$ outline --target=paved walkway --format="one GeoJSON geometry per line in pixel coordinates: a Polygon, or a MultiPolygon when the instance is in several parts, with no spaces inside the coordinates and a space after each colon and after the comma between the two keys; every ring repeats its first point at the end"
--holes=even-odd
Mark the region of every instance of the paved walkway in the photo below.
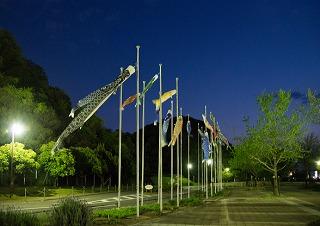
{"type": "MultiPolygon", "coordinates": [[[[320,212],[313,203],[307,202],[298,198],[294,197],[281,198],[265,197],[266,192],[261,191],[253,192],[242,191],[231,192],[230,197],[213,200],[206,202],[203,206],[183,208],[174,213],[165,215],[161,217],[152,220],[137,224],[138,225],[193,225],[250,225],[254,226],[271,225],[275,225],[279,226],[286,225],[306,225],[310,222],[320,218],[320,212]]],[[[320,199],[320,194],[314,199],[320,199]]]]}

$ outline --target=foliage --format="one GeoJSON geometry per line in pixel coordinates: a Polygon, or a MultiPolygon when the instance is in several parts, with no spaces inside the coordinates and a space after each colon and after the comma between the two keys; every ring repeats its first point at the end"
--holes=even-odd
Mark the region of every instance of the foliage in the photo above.
{"type": "Polygon", "coordinates": [[[310,172],[313,166],[314,167],[315,165],[315,160],[316,160],[320,157],[318,151],[319,151],[320,143],[320,142],[317,136],[316,137],[313,133],[309,133],[311,134],[306,135],[302,141],[301,143],[302,147],[302,161],[304,173],[304,175],[306,178],[306,179],[311,177],[310,172]]]}
{"type": "Polygon", "coordinates": [[[136,208],[134,207],[125,207],[123,208],[115,208],[103,210],[99,210],[95,211],[95,216],[100,217],[114,218],[121,219],[119,218],[124,218],[135,215],[136,213],[136,208]]]}
{"type": "Polygon", "coordinates": [[[0,209],[0,225],[7,226],[36,226],[40,225],[39,219],[35,215],[31,213],[23,212],[20,210],[13,208],[7,208],[9,209],[5,210],[0,209]]]}
{"type": "Polygon", "coordinates": [[[58,205],[53,207],[49,218],[50,220],[50,225],[55,226],[81,226],[92,225],[93,221],[93,217],[91,208],[87,205],[85,201],[79,200],[75,198],[69,198],[71,197],[64,199],[60,200],[59,204],[58,205]]]}
{"type": "Polygon", "coordinates": [[[320,97],[318,96],[313,92],[309,89],[308,92],[307,97],[308,95],[309,109],[309,118],[311,123],[320,124],[320,97]]]}
{"type": "Polygon", "coordinates": [[[189,197],[191,198],[183,199],[181,200],[180,203],[181,206],[198,206],[203,204],[202,199],[198,197],[189,197]]]}
{"type": "MultiPolygon", "coordinates": [[[[15,172],[19,174],[24,173],[26,169],[34,168],[38,168],[39,164],[36,161],[36,154],[33,150],[25,148],[24,144],[18,143],[14,143],[13,148],[13,168],[15,172]]],[[[2,146],[0,146],[0,157],[2,160],[0,163],[0,171],[6,171],[9,169],[9,165],[11,157],[11,152],[12,144],[6,144],[2,146]]]]}
{"type": "Polygon", "coordinates": [[[74,164],[74,159],[70,151],[70,150],[65,148],[61,149],[53,155],[52,156],[51,150],[55,143],[51,141],[47,144],[42,145],[40,149],[40,153],[38,159],[38,161],[45,172],[54,177],[62,177],[72,175],[75,173],[74,164]]]}
{"type": "Polygon", "coordinates": [[[246,137],[241,139],[241,141],[238,145],[237,144],[233,150],[232,155],[233,153],[233,158],[229,160],[230,168],[237,173],[239,173],[237,172],[253,175],[256,179],[263,171],[263,169],[261,165],[256,161],[252,161],[251,157],[251,153],[255,151],[252,137],[246,137]]]}
{"type": "Polygon", "coordinates": [[[84,171],[96,173],[95,174],[101,175],[102,172],[101,161],[93,150],[87,147],[86,148],[78,147],[72,147],[71,150],[75,159],[75,161],[76,169],[82,172],[84,171]]]}
{"type": "Polygon", "coordinates": [[[245,152],[241,151],[244,155],[248,154],[251,160],[259,164],[266,170],[273,174],[274,182],[273,181],[275,195],[279,195],[278,178],[278,172],[286,167],[291,162],[301,157],[301,148],[300,141],[302,136],[304,125],[298,114],[295,112],[289,112],[289,108],[291,101],[291,93],[281,90],[275,95],[266,93],[258,97],[258,102],[260,109],[260,114],[258,122],[254,127],[248,128],[246,142],[241,144],[245,147],[245,152]]]}
{"type": "Polygon", "coordinates": [[[54,131],[59,123],[59,122],[53,109],[47,106],[45,103],[36,101],[32,91],[30,88],[16,88],[12,86],[7,86],[0,88],[0,131],[5,131],[0,134],[0,141],[9,143],[11,136],[6,132],[13,122],[17,120],[24,123],[26,130],[24,135],[18,138],[28,146],[35,148],[39,147],[39,144],[43,143],[54,136],[54,131]]]}

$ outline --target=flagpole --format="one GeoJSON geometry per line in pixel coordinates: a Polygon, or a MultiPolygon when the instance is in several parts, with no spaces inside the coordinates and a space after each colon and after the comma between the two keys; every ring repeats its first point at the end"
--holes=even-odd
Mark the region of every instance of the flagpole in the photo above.
{"type": "MultiPolygon", "coordinates": [[[[201,189],[202,187],[202,192],[204,192],[204,166],[203,155],[203,151],[202,149],[202,153],[201,157],[202,155],[201,162],[201,178],[202,176],[201,180],[202,186],[201,189]]],[[[204,131],[202,129],[204,128],[201,127],[201,131],[204,131]]]]}
{"type": "Polygon", "coordinates": [[[136,72],[137,78],[136,85],[137,90],[136,99],[137,99],[136,106],[136,214],[138,218],[139,216],[139,179],[140,181],[139,174],[139,150],[139,105],[138,101],[139,97],[139,79],[140,73],[139,66],[139,62],[140,54],[139,56],[140,51],[140,47],[138,44],[136,47],[137,52],[136,53],[136,72]]]}
{"type": "Polygon", "coordinates": [[[162,141],[161,137],[162,133],[162,102],[161,98],[162,94],[162,64],[159,64],[159,85],[160,89],[159,92],[160,104],[159,121],[159,129],[160,127],[159,134],[159,144],[160,162],[160,211],[161,213],[163,208],[162,197],[162,141]]]}
{"type": "MultiPolygon", "coordinates": [[[[118,152],[119,150],[118,157],[118,208],[120,208],[121,202],[120,198],[121,194],[121,156],[122,132],[122,108],[121,110],[122,102],[122,98],[123,86],[121,83],[120,89],[119,106],[119,137],[118,152]]],[[[120,71],[121,69],[121,74],[123,73],[123,69],[121,66],[120,71]]]]}
{"type": "MultiPolygon", "coordinates": [[[[188,173],[188,198],[190,198],[190,161],[189,157],[190,147],[190,135],[188,131],[188,167],[187,165],[188,173]]],[[[189,113],[188,116],[188,123],[190,123],[189,118],[189,113]]]]}
{"type": "MultiPolygon", "coordinates": [[[[181,172],[180,191],[181,201],[183,197],[183,157],[182,159],[183,155],[182,151],[183,149],[183,128],[182,127],[181,132],[180,143],[181,141],[180,148],[180,168],[181,172]]],[[[180,112],[182,119],[183,117],[182,108],[180,108],[180,112]]]]}
{"type": "Polygon", "coordinates": [[[198,169],[197,173],[198,177],[197,175],[198,188],[198,192],[200,191],[200,187],[199,180],[200,182],[199,178],[200,180],[200,175],[199,160],[199,156],[200,158],[199,151],[199,131],[198,133],[199,129],[199,122],[197,125],[197,130],[198,128],[197,133],[197,143],[198,141],[197,146],[197,152],[198,156],[197,169],[198,169]]]}
{"type": "MultiPolygon", "coordinates": [[[[206,199],[208,199],[208,163],[207,165],[208,161],[207,159],[205,162],[205,185],[206,199]]],[[[207,116],[207,109],[205,104],[205,119],[207,116]]],[[[207,128],[205,125],[205,132],[207,132],[207,128]]]]}
{"type": "MultiPolygon", "coordinates": [[[[171,152],[171,200],[173,200],[173,145],[170,146],[171,152]]],[[[171,101],[171,137],[173,137],[173,101],[171,101]]]]}
{"type": "MultiPolygon", "coordinates": [[[[213,157],[214,147],[215,149],[214,144],[213,135],[211,131],[210,130],[211,145],[212,145],[211,160],[212,164],[210,166],[210,195],[212,198],[213,194],[213,157]]],[[[212,113],[210,112],[209,114],[211,115],[212,113]]]]}
{"type": "MultiPolygon", "coordinates": [[[[177,207],[179,207],[179,135],[177,138],[177,145],[176,143],[177,147],[177,207]]],[[[176,125],[178,122],[179,111],[178,92],[178,77],[176,77],[176,125]]]]}
{"type": "MultiPolygon", "coordinates": [[[[142,157],[141,168],[142,168],[141,171],[141,206],[143,206],[144,202],[144,152],[145,144],[144,146],[145,131],[144,126],[145,128],[145,95],[147,94],[144,94],[142,101],[142,154],[141,159],[142,157]]],[[[145,88],[145,81],[143,81],[143,91],[145,88]]]]}
{"type": "Polygon", "coordinates": [[[215,190],[215,195],[217,192],[217,153],[219,145],[219,141],[218,140],[217,148],[215,148],[214,153],[214,170],[215,168],[214,172],[215,176],[214,175],[215,190]]]}

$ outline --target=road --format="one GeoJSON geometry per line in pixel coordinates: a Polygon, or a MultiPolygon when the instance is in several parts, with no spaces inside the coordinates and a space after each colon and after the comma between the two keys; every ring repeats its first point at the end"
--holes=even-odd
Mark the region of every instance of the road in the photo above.
{"type": "MultiPolygon", "coordinates": [[[[59,201],[59,199],[52,199],[48,198],[43,200],[23,201],[17,201],[3,202],[0,204],[0,208],[6,208],[10,206],[14,206],[22,210],[36,212],[40,212],[48,210],[54,205],[56,205],[59,201]]],[[[88,205],[95,209],[98,208],[112,208],[117,206],[117,192],[110,192],[106,193],[100,192],[102,193],[96,193],[84,195],[76,196],[78,198],[87,201],[88,205]]],[[[136,192],[121,192],[121,206],[134,206],[136,203],[136,192]]],[[[157,202],[157,193],[153,192],[154,193],[148,193],[144,192],[144,202],[146,203],[157,202]]],[[[164,199],[168,199],[171,195],[167,193],[164,193],[163,196],[164,199]]]]}

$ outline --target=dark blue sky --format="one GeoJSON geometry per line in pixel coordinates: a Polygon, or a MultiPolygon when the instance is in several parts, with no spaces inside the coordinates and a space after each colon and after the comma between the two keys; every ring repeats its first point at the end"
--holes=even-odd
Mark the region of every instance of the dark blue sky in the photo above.
{"type": "MultiPolygon", "coordinates": [[[[256,96],[265,91],[275,91],[281,88],[305,93],[308,88],[319,90],[320,78],[320,1],[270,1],[266,0],[250,1],[164,1],[156,0],[130,1],[38,0],[19,1],[15,0],[0,0],[0,26],[11,31],[16,38],[26,56],[43,67],[47,74],[51,85],[60,87],[71,96],[73,103],[93,90],[113,80],[119,71],[119,67],[135,63],[135,44],[141,44],[141,80],[149,80],[158,70],[158,64],[163,63],[163,74],[164,90],[174,89],[175,85],[175,77],[180,76],[180,101],[184,113],[188,113],[194,117],[200,118],[205,105],[215,114],[227,136],[232,137],[243,132],[242,118],[245,114],[255,119],[257,113],[256,96]]],[[[107,127],[116,129],[118,121],[118,96],[114,96],[99,110],[98,115],[102,116],[107,127]]],[[[132,132],[135,128],[135,111],[132,105],[124,113],[124,130],[132,132]]],[[[146,122],[151,123],[156,117],[151,101],[157,94],[158,90],[154,87],[147,97],[146,122]]],[[[135,78],[131,78],[124,86],[124,98],[132,95],[135,89],[135,78]]]]}

